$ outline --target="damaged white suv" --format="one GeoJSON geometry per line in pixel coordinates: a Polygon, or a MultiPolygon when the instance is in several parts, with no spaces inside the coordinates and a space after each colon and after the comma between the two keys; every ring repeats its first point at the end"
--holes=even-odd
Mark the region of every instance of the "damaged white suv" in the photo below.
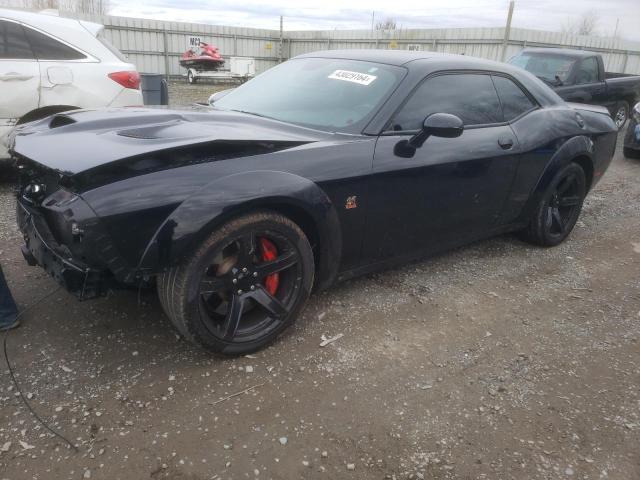
{"type": "Polygon", "coordinates": [[[127,61],[118,50],[103,37],[103,26],[95,23],[49,15],[16,10],[0,9],[0,97],[0,159],[9,157],[3,140],[16,124],[35,120],[59,112],[73,109],[143,105],[143,100],[139,85],[140,78],[135,66],[127,61]]]}

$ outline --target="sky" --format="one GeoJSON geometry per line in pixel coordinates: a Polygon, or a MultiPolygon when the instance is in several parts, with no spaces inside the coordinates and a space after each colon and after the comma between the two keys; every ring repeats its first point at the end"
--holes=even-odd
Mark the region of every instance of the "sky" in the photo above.
{"type": "MultiPolygon", "coordinates": [[[[279,28],[279,16],[284,15],[284,30],[370,29],[373,10],[377,21],[393,17],[398,27],[409,28],[479,27],[503,27],[506,21],[508,0],[398,0],[394,1],[366,0],[269,0],[263,1],[239,0],[110,0],[110,14],[164,20],[273,29],[279,28]]],[[[619,21],[617,32],[619,37],[640,42],[640,0],[516,0],[512,27],[559,31],[587,11],[597,14],[596,33],[603,36],[612,36],[619,21]]]]}

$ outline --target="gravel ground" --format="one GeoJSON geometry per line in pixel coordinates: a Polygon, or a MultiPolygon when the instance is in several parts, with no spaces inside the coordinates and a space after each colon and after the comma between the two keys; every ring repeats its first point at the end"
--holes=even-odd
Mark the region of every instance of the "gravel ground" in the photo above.
{"type": "MultiPolygon", "coordinates": [[[[152,292],[119,291],[101,299],[80,303],[62,290],[24,315],[23,326],[8,335],[8,350],[18,381],[36,411],[78,446],[77,453],[46,432],[22,405],[5,366],[1,367],[0,398],[0,478],[7,479],[285,479],[640,479],[640,181],[640,162],[624,160],[619,152],[605,177],[590,196],[570,241],[551,250],[531,247],[510,236],[502,236],[419,263],[350,281],[312,298],[298,324],[271,347],[253,356],[224,360],[211,357],[177,337],[152,292]],[[321,336],[345,335],[330,345],[320,349],[321,336]]],[[[57,287],[40,269],[27,267],[21,258],[9,184],[0,185],[0,257],[19,305],[23,308],[57,287]]],[[[185,87],[194,99],[207,94],[202,86],[185,87]]]]}
{"type": "Polygon", "coordinates": [[[176,106],[187,105],[198,102],[207,102],[210,95],[218,91],[234,87],[234,84],[223,84],[215,83],[210,80],[201,80],[196,84],[190,85],[184,80],[171,80],[168,85],[169,93],[169,102],[170,106],[176,106]]]}

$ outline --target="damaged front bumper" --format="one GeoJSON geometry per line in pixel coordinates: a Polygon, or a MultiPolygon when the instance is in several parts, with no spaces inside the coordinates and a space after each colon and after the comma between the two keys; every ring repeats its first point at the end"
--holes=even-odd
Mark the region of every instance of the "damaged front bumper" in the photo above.
{"type": "Polygon", "coordinates": [[[17,205],[17,216],[19,225],[24,237],[25,244],[22,248],[23,255],[30,266],[39,265],[64,288],[81,299],[87,299],[99,296],[103,293],[105,282],[104,273],[92,268],[65,255],[64,248],[56,242],[44,219],[37,213],[18,201],[17,205]]]}

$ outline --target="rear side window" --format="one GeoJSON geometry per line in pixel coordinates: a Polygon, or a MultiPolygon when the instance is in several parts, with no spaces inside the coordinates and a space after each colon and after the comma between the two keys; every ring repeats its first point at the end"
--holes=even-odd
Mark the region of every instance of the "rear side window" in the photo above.
{"type": "Polygon", "coordinates": [[[510,121],[532,109],[536,106],[517,84],[507,78],[499,76],[492,76],[502,107],[505,121],[510,121]]]}
{"type": "Polygon", "coordinates": [[[582,60],[579,67],[576,78],[576,84],[583,84],[594,83],[598,82],[598,63],[596,57],[589,57],[582,60]]]}
{"type": "Polygon", "coordinates": [[[0,20],[0,59],[34,59],[34,55],[28,42],[23,27],[19,24],[2,20],[0,20]]]}
{"type": "Polygon", "coordinates": [[[423,82],[411,96],[392,121],[392,129],[398,131],[420,129],[425,118],[434,113],[448,113],[458,116],[466,126],[497,123],[503,122],[502,110],[490,75],[480,74],[446,74],[430,78],[423,82]]]}
{"type": "Polygon", "coordinates": [[[86,58],[86,56],[78,51],[48,36],[27,27],[25,27],[28,40],[38,60],[77,60],[86,58]]]}

